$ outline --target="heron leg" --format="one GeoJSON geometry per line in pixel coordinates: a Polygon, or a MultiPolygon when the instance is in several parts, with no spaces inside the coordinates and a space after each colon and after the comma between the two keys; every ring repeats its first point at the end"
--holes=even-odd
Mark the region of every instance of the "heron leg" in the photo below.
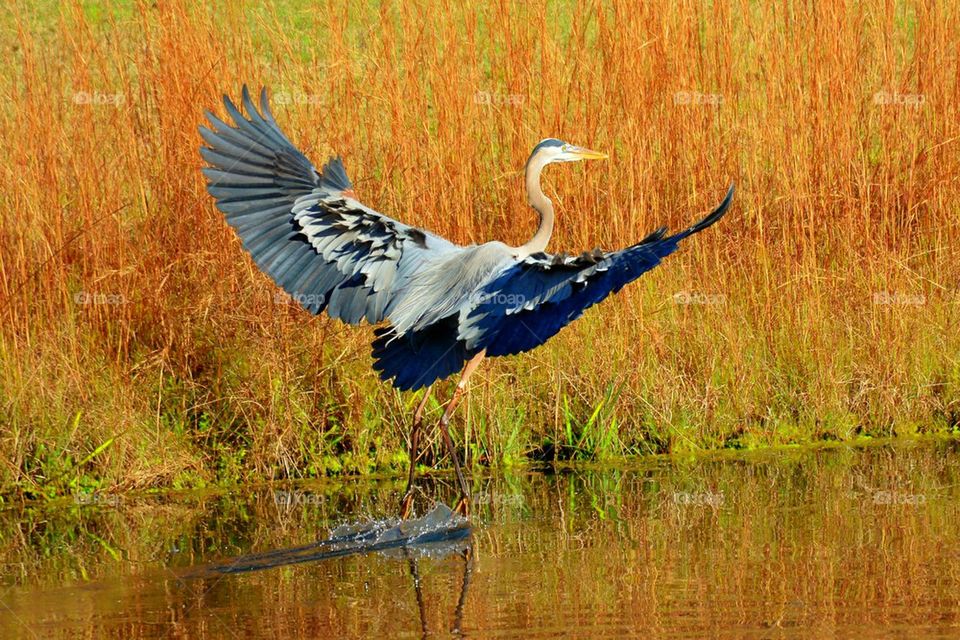
{"type": "Polygon", "coordinates": [[[487,350],[483,349],[469,360],[462,371],[460,379],[454,392],[440,420],[439,424],[445,446],[453,461],[461,493],[460,499],[454,510],[465,516],[469,513],[470,494],[448,427],[450,419],[454,411],[466,389],[469,379],[484,357],[487,350]]]}
{"type": "Polygon", "coordinates": [[[407,487],[403,498],[401,502],[400,515],[401,519],[407,519],[412,511],[413,491],[416,465],[419,452],[419,442],[422,429],[422,420],[424,412],[432,390],[432,384],[426,388],[423,397],[415,410],[411,432],[409,452],[410,464],[407,487]]]}
{"type": "Polygon", "coordinates": [[[410,554],[409,550],[405,550],[405,554],[407,558],[409,569],[413,580],[420,618],[422,635],[424,637],[429,637],[429,630],[427,622],[427,611],[421,585],[421,578],[418,565],[418,559],[410,554]]]}

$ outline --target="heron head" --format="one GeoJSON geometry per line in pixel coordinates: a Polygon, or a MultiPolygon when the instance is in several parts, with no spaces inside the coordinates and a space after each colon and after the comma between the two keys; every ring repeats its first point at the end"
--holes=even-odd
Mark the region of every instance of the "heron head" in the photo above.
{"type": "Polygon", "coordinates": [[[553,138],[549,138],[541,141],[534,149],[529,160],[539,159],[543,165],[558,162],[568,162],[597,159],[607,159],[607,154],[581,147],[553,138]]]}

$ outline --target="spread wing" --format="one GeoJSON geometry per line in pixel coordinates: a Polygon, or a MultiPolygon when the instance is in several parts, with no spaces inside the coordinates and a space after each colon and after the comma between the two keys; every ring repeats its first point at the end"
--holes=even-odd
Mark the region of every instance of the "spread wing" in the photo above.
{"type": "Polygon", "coordinates": [[[476,304],[461,314],[459,334],[468,351],[486,348],[489,356],[511,355],[529,350],[543,343],[565,326],[582,315],[585,310],[657,266],[663,258],[676,250],[680,241],[712,225],[725,214],[735,190],[731,187],[722,203],[700,222],[679,233],[668,236],[665,228],[660,228],[638,243],[626,249],[614,252],[593,251],[576,257],[538,253],[517,262],[487,282],[475,297],[476,304]]]}
{"type": "Polygon", "coordinates": [[[403,224],[361,204],[356,198],[340,158],[331,159],[319,172],[281,131],[269,109],[265,90],[261,91],[259,112],[244,86],[242,103],[246,116],[224,95],[224,105],[233,124],[228,124],[207,111],[210,127],[200,127],[200,133],[207,145],[199,150],[208,165],[202,171],[208,179],[208,190],[259,268],[311,313],[318,314],[326,309],[330,316],[354,325],[364,319],[374,324],[388,317],[390,307],[419,268],[437,257],[458,252],[461,248],[434,234],[403,224]]]}

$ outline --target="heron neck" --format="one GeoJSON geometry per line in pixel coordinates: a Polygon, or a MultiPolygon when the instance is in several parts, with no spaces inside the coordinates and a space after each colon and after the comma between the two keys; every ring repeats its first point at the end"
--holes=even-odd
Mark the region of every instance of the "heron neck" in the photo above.
{"type": "Polygon", "coordinates": [[[539,215],[539,226],[533,237],[526,243],[517,248],[518,252],[518,257],[522,258],[545,250],[552,234],[554,225],[554,210],[551,200],[544,195],[540,183],[541,172],[546,163],[532,157],[527,165],[525,175],[526,188],[529,204],[539,215]]]}

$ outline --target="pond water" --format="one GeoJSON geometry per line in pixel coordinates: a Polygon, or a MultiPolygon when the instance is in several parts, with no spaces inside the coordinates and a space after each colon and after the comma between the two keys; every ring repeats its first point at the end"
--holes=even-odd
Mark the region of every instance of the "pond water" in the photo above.
{"type": "MultiPolygon", "coordinates": [[[[0,512],[0,638],[158,638],[543,637],[900,637],[960,637],[960,446],[954,441],[699,458],[650,460],[545,473],[528,470],[476,478],[470,536],[451,544],[346,555],[323,560],[303,559],[302,547],[327,537],[336,525],[387,517],[397,509],[401,482],[324,482],[266,487],[242,492],[114,499],[108,495],[44,506],[8,508],[0,512]],[[284,558],[299,546],[300,561],[239,572],[210,570],[240,562],[248,554],[284,558]]],[[[417,508],[422,515],[436,498],[449,504],[456,496],[448,478],[422,479],[417,508]]]]}

